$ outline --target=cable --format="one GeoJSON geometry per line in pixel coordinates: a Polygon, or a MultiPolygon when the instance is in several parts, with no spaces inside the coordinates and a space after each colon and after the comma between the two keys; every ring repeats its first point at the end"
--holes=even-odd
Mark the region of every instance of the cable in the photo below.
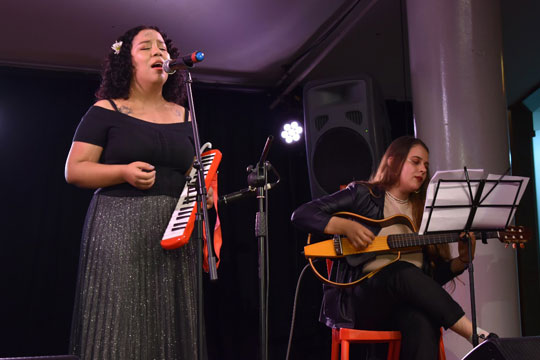
{"type": "MultiPolygon", "coordinates": [[[[298,294],[301,280],[306,270],[309,268],[310,264],[307,264],[302,270],[300,274],[298,279],[293,303],[293,307],[290,332],[288,343],[286,356],[286,360],[288,360],[290,355],[290,351],[291,347],[294,328],[295,317],[296,315],[296,310],[298,294]]],[[[314,262],[318,261],[318,259],[315,259],[314,262]]]]}

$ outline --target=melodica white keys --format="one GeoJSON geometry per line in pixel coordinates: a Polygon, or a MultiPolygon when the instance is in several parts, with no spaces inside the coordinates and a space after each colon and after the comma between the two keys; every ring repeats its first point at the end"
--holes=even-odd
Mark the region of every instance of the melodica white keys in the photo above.
{"type": "MultiPolygon", "coordinates": [[[[175,249],[187,244],[193,231],[196,211],[196,169],[192,168],[189,174],[190,180],[185,185],[178,202],[163,236],[161,242],[162,247],[169,250],[175,249]]],[[[206,191],[208,190],[211,183],[216,175],[217,170],[223,154],[218,150],[210,150],[201,154],[201,159],[205,180],[206,191]]]]}

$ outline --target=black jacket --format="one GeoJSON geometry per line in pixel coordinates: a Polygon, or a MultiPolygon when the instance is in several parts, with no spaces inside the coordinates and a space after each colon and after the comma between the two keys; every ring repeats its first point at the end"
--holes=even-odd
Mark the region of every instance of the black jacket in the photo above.
{"type": "MultiPolygon", "coordinates": [[[[338,192],[316,199],[301,206],[292,214],[291,220],[295,226],[306,232],[317,234],[323,234],[325,228],[333,214],[339,211],[345,211],[355,213],[376,220],[382,219],[384,215],[384,207],[385,193],[383,189],[371,187],[357,182],[338,192]]],[[[338,288],[326,284],[323,286],[324,292],[320,321],[331,327],[354,327],[354,309],[351,288],[338,288]]],[[[362,273],[363,265],[377,254],[369,253],[364,255],[357,255],[334,261],[331,276],[332,280],[341,283],[349,282],[359,278],[362,273]]],[[[449,262],[441,259],[428,260],[424,251],[424,272],[433,277],[435,281],[442,285],[458,275],[451,272],[449,262]]],[[[376,229],[372,229],[375,233],[376,229]]]]}

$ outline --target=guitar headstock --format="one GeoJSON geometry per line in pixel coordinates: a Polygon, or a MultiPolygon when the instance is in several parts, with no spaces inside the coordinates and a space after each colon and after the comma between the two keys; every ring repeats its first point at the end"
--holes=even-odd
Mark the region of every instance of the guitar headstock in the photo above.
{"type": "Polygon", "coordinates": [[[513,248],[519,247],[524,248],[526,242],[531,238],[531,231],[522,226],[508,226],[505,230],[499,231],[499,240],[504,243],[507,248],[511,243],[513,248]]]}

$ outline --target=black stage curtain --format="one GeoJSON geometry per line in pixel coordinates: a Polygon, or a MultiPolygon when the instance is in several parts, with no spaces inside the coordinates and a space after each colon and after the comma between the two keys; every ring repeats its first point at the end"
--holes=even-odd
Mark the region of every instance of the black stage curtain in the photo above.
{"type": "MultiPolygon", "coordinates": [[[[64,165],[74,131],[81,117],[94,102],[93,94],[99,83],[99,75],[5,67],[0,67],[0,142],[2,158],[1,195],[2,203],[0,257],[1,294],[0,299],[0,357],[67,354],[82,225],[92,191],[79,189],[66,183],[64,179],[64,165]]],[[[284,359],[287,345],[294,293],[298,276],[305,263],[301,253],[305,240],[304,235],[293,229],[289,220],[292,211],[309,197],[304,141],[290,147],[279,140],[281,124],[295,117],[302,122],[301,99],[293,100],[286,106],[270,111],[269,106],[273,98],[263,91],[249,91],[218,87],[194,86],[194,97],[202,143],[209,141],[224,154],[219,175],[219,188],[221,195],[247,187],[246,166],[257,162],[268,134],[276,137],[268,158],[281,175],[281,184],[269,193],[270,296],[269,311],[269,351],[271,359],[284,359]]],[[[210,359],[253,359],[258,357],[258,252],[254,229],[254,220],[257,209],[255,197],[219,208],[224,240],[218,282],[210,283],[205,275],[206,329],[210,359]]],[[[321,297],[321,284],[308,272],[301,288],[291,359],[326,359],[330,352],[330,331],[317,321],[321,297]]]]}

